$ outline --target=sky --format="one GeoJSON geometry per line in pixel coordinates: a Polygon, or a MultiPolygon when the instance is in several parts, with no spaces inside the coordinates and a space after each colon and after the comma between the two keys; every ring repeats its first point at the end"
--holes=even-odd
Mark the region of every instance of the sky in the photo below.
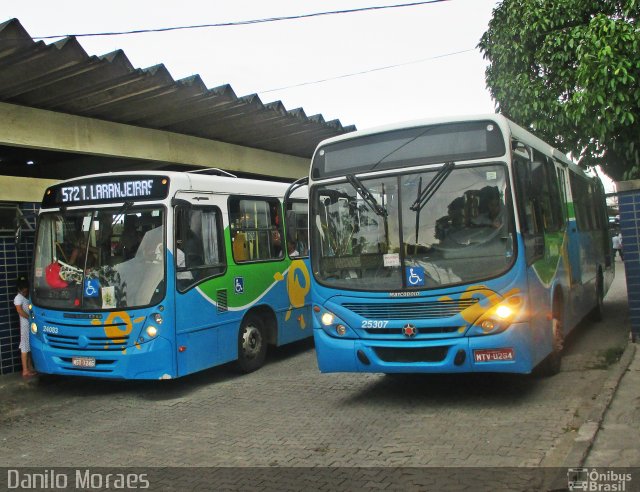
{"type": "MultiPolygon", "coordinates": [[[[263,103],[281,100],[287,110],[302,108],[307,116],[320,114],[327,120],[338,119],[344,125],[354,125],[360,129],[401,121],[432,117],[494,112],[494,104],[485,86],[484,75],[486,63],[476,46],[487,26],[498,0],[450,0],[424,5],[239,26],[207,28],[127,35],[79,37],[79,42],[89,55],[103,55],[121,48],[136,69],[163,63],[175,80],[199,74],[209,89],[229,83],[238,97],[257,93],[263,103]]],[[[15,17],[33,38],[65,34],[95,33],[232,22],[406,3],[411,0],[221,0],[168,2],[141,0],[110,0],[106,2],[63,0],[56,2],[37,0],[3,0],[0,6],[0,23],[15,17]]],[[[57,39],[45,39],[49,44],[57,39]]]]}

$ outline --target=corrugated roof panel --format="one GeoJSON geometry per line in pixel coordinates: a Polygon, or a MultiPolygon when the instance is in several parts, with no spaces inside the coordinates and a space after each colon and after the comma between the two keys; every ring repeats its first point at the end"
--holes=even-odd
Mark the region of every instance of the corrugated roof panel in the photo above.
{"type": "Polygon", "coordinates": [[[162,64],[143,69],[134,67],[122,50],[100,56],[89,56],[75,38],[71,37],[48,45],[41,41],[35,43],[16,18],[0,24],[0,101],[150,128],[169,131],[302,157],[310,157],[317,143],[323,139],[356,130],[354,126],[343,127],[339,120],[325,121],[321,114],[307,117],[302,107],[287,111],[280,101],[264,104],[255,93],[238,98],[229,85],[208,89],[198,75],[175,81],[162,64]]]}

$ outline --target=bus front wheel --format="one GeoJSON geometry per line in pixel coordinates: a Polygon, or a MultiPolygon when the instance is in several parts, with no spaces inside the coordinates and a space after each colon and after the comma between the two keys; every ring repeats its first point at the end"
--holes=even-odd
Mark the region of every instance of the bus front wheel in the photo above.
{"type": "Polygon", "coordinates": [[[254,371],[262,366],[266,358],[267,344],[264,325],[261,319],[257,316],[253,314],[249,314],[244,319],[239,331],[238,344],[238,359],[236,365],[239,371],[246,373],[254,371]]]}
{"type": "Polygon", "coordinates": [[[553,347],[551,353],[540,363],[536,369],[537,376],[548,377],[558,374],[561,370],[562,356],[562,352],[564,341],[561,316],[556,308],[551,322],[552,340],[553,347]]]}

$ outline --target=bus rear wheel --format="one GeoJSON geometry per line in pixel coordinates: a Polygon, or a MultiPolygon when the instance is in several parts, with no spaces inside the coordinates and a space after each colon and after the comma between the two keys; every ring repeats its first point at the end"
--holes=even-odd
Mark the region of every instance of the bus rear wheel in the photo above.
{"type": "Polygon", "coordinates": [[[267,345],[264,324],[260,318],[253,314],[249,314],[244,319],[239,331],[238,344],[238,359],[236,365],[240,372],[247,373],[254,371],[263,365],[266,357],[267,345]]]}
{"type": "Polygon", "coordinates": [[[603,278],[602,273],[600,270],[598,273],[596,285],[596,304],[590,313],[590,317],[592,321],[603,321],[604,290],[603,283],[603,278]]]}

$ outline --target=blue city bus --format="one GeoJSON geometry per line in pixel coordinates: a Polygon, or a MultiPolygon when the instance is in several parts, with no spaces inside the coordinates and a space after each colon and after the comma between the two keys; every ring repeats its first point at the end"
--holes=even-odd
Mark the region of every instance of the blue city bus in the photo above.
{"type": "Polygon", "coordinates": [[[268,344],[278,346],[312,336],[309,286],[306,190],[300,190],[285,210],[282,206],[287,183],[268,182],[195,172],[133,172],[95,175],[62,182],[46,190],[39,215],[31,286],[32,315],[30,340],[35,367],[39,373],[124,379],[171,379],[234,360],[240,372],[251,372],[263,365],[268,344]]]}
{"type": "Polygon", "coordinates": [[[314,154],[308,179],[312,282],[313,329],[319,369],[323,372],[429,373],[494,372],[556,374],[560,369],[563,344],[568,333],[588,314],[601,318],[603,301],[614,275],[604,192],[600,179],[591,177],[560,152],[501,115],[492,115],[421,121],[356,132],[320,142],[314,154]]]}

